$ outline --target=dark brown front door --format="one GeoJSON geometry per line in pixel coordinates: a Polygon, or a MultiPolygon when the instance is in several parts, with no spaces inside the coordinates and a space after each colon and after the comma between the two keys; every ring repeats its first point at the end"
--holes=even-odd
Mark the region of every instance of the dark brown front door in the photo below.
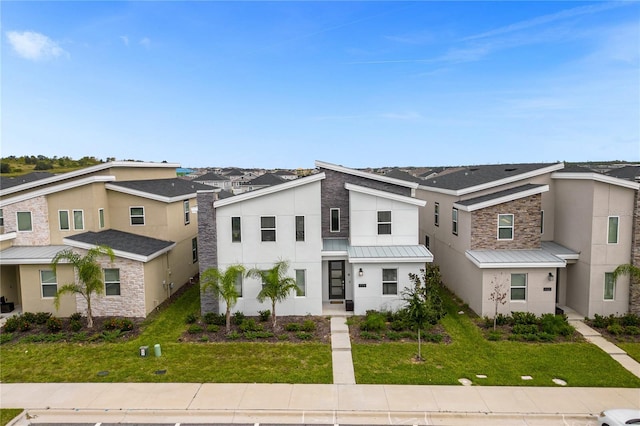
{"type": "Polygon", "coordinates": [[[345,281],[344,277],[345,261],[328,261],[329,277],[329,299],[344,299],[345,295],[345,281]]]}

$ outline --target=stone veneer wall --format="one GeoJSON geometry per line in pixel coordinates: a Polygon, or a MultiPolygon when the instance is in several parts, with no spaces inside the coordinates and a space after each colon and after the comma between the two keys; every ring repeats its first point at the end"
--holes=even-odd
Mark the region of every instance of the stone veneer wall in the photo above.
{"type": "MultiPolygon", "coordinates": [[[[217,242],[216,213],[213,204],[217,198],[217,194],[213,192],[198,192],[197,196],[198,214],[198,248],[199,270],[201,276],[204,271],[209,268],[218,266],[217,251],[217,242]]],[[[204,314],[210,312],[219,313],[219,301],[214,296],[211,291],[201,292],[201,313],[204,314]]]]}
{"type": "Polygon", "coordinates": [[[409,188],[343,173],[332,170],[320,168],[320,171],[325,173],[326,178],[321,181],[321,208],[322,238],[349,238],[349,192],[345,188],[345,183],[348,183],[374,189],[381,190],[396,194],[407,196],[411,196],[411,189],[409,188]],[[340,232],[330,232],[330,208],[340,208],[340,232]]]}
{"type": "MultiPolygon", "coordinates": [[[[635,203],[633,215],[632,234],[631,263],[640,269],[640,191],[635,190],[635,203]]],[[[629,304],[629,311],[636,314],[640,315],[640,280],[632,278],[630,287],[629,304]]]]}
{"type": "Polygon", "coordinates": [[[50,237],[48,213],[48,204],[45,196],[41,196],[16,203],[3,207],[4,229],[5,233],[17,231],[17,212],[31,212],[32,227],[32,231],[19,231],[13,243],[16,246],[44,246],[50,244],[50,237]]]}
{"type": "Polygon", "coordinates": [[[538,194],[472,212],[471,228],[471,249],[539,249],[541,245],[540,220],[541,202],[541,195],[538,194]],[[497,240],[499,214],[514,214],[514,222],[513,240],[497,240]]]}

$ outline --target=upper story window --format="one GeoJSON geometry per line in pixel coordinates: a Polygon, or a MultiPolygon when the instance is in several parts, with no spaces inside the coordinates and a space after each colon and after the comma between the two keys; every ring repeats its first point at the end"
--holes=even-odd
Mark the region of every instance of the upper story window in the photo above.
{"type": "Polygon", "coordinates": [[[619,216],[609,216],[608,221],[608,230],[607,243],[612,244],[618,244],[619,222],[619,216]]]}
{"type": "Polygon", "coordinates": [[[261,240],[264,242],[272,242],[276,241],[276,220],[275,216],[262,216],[261,219],[261,240]]]}
{"type": "Polygon", "coordinates": [[[511,274],[510,301],[525,301],[526,299],[527,278],[527,274],[511,274]]]}
{"type": "Polygon", "coordinates": [[[232,217],[231,219],[232,235],[232,242],[241,242],[241,218],[239,217],[232,217]]]}
{"type": "Polygon", "coordinates": [[[145,216],[144,207],[130,207],[130,224],[133,225],[144,225],[145,223],[145,216]]]}
{"type": "Polygon", "coordinates": [[[81,210],[73,210],[73,219],[74,229],[77,230],[83,230],[84,228],[84,218],[83,211],[81,210]]]}
{"type": "Polygon", "coordinates": [[[56,296],[57,290],[57,281],[56,274],[51,270],[41,270],[40,273],[42,296],[44,298],[52,298],[56,296]]]}
{"type": "Polygon", "coordinates": [[[4,226],[4,222],[3,209],[0,209],[0,226],[4,226]]]}
{"type": "Polygon", "coordinates": [[[430,239],[429,235],[425,235],[425,247],[428,249],[430,249],[430,239]]]}
{"type": "Polygon", "coordinates": [[[306,270],[295,270],[295,278],[297,287],[296,292],[297,297],[302,297],[306,296],[306,270]]]}
{"type": "Polygon", "coordinates": [[[454,235],[458,235],[458,210],[457,208],[453,208],[452,211],[452,232],[454,235]]]}
{"type": "Polygon", "coordinates": [[[105,279],[105,295],[110,296],[117,296],[121,294],[120,269],[104,269],[105,279]]]}
{"type": "Polygon", "coordinates": [[[498,240],[512,240],[514,233],[514,214],[498,214],[498,240]]]}
{"type": "Polygon", "coordinates": [[[305,217],[303,216],[296,216],[295,219],[295,223],[296,241],[299,242],[304,242],[305,240],[305,217]]]}
{"type": "Polygon", "coordinates": [[[391,235],[391,211],[377,211],[378,229],[378,235],[391,235]]]}
{"type": "Polygon", "coordinates": [[[397,269],[382,269],[382,295],[397,295],[397,269]]]}
{"type": "Polygon", "coordinates": [[[70,230],[69,211],[67,210],[60,210],[59,213],[59,229],[63,231],[70,230]]]}
{"type": "Polygon", "coordinates": [[[18,231],[32,231],[33,227],[32,226],[32,221],[31,212],[17,212],[17,227],[18,231]]]}
{"type": "Polygon", "coordinates": [[[243,296],[243,274],[240,273],[236,275],[235,288],[239,298],[243,296]]]}
{"type": "Polygon", "coordinates": [[[198,262],[198,252],[197,237],[192,239],[192,262],[194,263],[198,262]]]}
{"type": "Polygon", "coordinates": [[[436,202],[434,205],[434,224],[435,226],[439,226],[439,222],[440,208],[439,203],[436,202]]]}
{"type": "Polygon", "coordinates": [[[340,232],[340,209],[338,208],[331,208],[330,211],[330,232],[340,232]]]}
{"type": "Polygon", "coordinates": [[[184,219],[184,224],[186,225],[190,223],[190,213],[189,200],[185,200],[183,203],[184,219]]]}
{"type": "Polygon", "coordinates": [[[99,218],[99,228],[102,229],[105,227],[105,222],[104,209],[102,208],[98,210],[99,218]]]}
{"type": "Polygon", "coordinates": [[[544,232],[544,211],[541,211],[540,214],[540,233],[543,234],[544,232]]]}

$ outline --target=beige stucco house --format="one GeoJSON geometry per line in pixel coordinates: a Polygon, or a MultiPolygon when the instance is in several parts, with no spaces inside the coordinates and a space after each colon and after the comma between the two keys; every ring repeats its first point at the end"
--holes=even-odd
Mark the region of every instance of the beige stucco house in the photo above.
{"type": "Polygon", "coordinates": [[[54,275],[51,266],[52,259],[60,250],[71,249],[81,254],[97,245],[108,245],[117,255],[113,264],[107,257],[100,261],[104,269],[105,294],[92,299],[93,314],[99,316],[144,317],[198,273],[196,191],[210,187],[176,178],[177,163],[110,162],[67,173],[57,175],[43,174],[18,178],[2,178],[0,193],[0,295],[24,312],[49,312],[62,317],[86,310],[84,299],[71,295],[64,296],[59,311],[53,306],[53,296],[59,286],[75,281],[74,272],[70,265],[60,265],[54,275]]]}

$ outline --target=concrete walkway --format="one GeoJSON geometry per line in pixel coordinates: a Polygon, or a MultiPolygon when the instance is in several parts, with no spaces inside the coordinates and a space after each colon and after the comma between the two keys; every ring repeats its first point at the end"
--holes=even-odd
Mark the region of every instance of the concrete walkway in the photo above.
{"type": "Polygon", "coordinates": [[[346,324],[347,316],[331,316],[331,340],[332,354],[333,384],[339,384],[352,385],[356,384],[353,364],[351,350],[351,345],[348,325],[346,324]]]}

